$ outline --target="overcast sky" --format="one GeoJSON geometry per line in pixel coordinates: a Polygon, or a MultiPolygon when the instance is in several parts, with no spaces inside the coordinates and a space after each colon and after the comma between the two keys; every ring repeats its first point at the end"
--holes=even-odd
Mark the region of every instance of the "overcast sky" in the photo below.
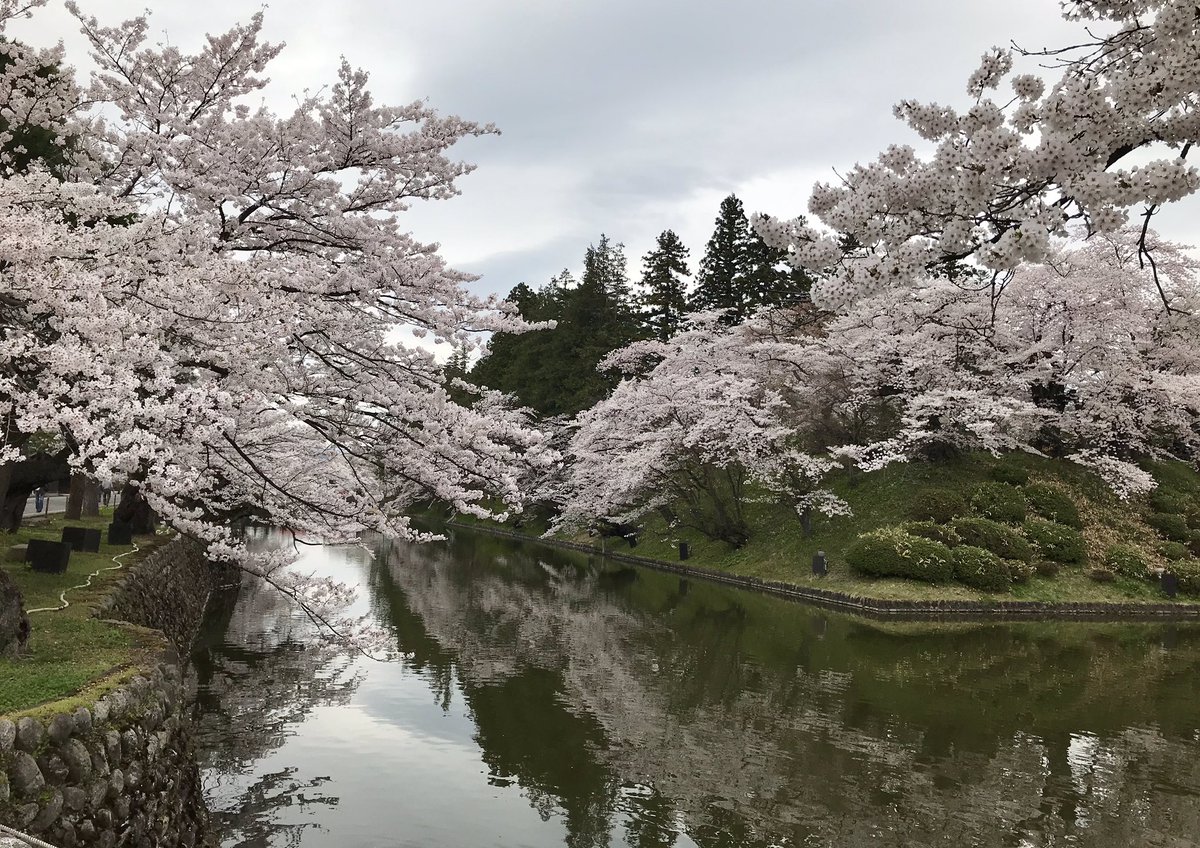
{"type": "MultiPolygon", "coordinates": [[[[265,8],[265,36],[288,45],[270,69],[269,102],[285,110],[291,94],[331,83],[341,55],[371,73],[377,102],[402,103],[425,97],[436,109],[499,126],[503,134],[461,144],[461,157],[480,167],[461,182],[462,197],[420,205],[407,215],[415,236],[439,243],[454,266],[483,275],[475,289],[504,293],[521,280],[539,285],[563,267],[579,268],[585,248],[603,232],[626,244],[632,278],[640,276],[640,259],[663,229],[674,229],[690,249],[693,271],[703,253],[721,199],[733,191],[748,209],[787,218],[805,211],[810,187],[895,142],[920,141],[891,115],[891,106],[903,97],[963,105],[965,81],[986,48],[1014,40],[1026,47],[1057,45],[1076,29],[1062,21],[1057,0],[905,0],[791,0],[348,0],[329,2],[277,0],[265,8]]],[[[78,0],[85,11],[111,23],[151,8],[151,33],[188,51],[198,48],[204,31],[221,31],[251,15],[254,5],[232,0],[78,0]]],[[[82,69],[87,59],[74,21],[54,1],[12,33],[37,44],[63,39],[71,62],[82,69]]],[[[1162,229],[1178,239],[1189,234],[1177,213],[1162,229]]]]}

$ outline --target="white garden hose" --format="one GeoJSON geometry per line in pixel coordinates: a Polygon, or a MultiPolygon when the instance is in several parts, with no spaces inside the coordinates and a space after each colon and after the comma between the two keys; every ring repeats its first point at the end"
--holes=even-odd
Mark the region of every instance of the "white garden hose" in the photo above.
{"type": "Polygon", "coordinates": [[[137,552],[140,548],[133,542],[133,549],[117,555],[111,559],[118,564],[114,566],[101,568],[89,575],[84,583],[64,589],[60,596],[60,605],[55,607],[39,608],[27,610],[27,614],[58,611],[66,608],[70,605],[66,598],[67,591],[90,587],[94,578],[105,571],[120,570],[124,564],[120,562],[121,558],[137,552]]]}
{"type": "Polygon", "coordinates": [[[57,848],[55,846],[36,838],[10,828],[0,824],[0,835],[4,835],[25,843],[36,848],[57,848]]]}

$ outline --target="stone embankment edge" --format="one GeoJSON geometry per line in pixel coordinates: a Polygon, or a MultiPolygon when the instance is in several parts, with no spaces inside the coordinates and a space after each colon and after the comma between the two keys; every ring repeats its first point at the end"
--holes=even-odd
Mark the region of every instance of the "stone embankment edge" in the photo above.
{"type": "Polygon", "coordinates": [[[195,696],[195,679],[183,661],[202,620],[210,594],[221,577],[204,558],[199,546],[181,537],[156,548],[126,573],[112,593],[92,613],[97,616],[127,622],[158,631],[170,645],[153,665],[89,705],[53,715],[46,722],[26,714],[0,720],[0,821],[64,848],[80,846],[155,845],[164,848],[190,848],[205,838],[207,819],[194,756],[190,708],[195,696]]]}
{"type": "Polygon", "coordinates": [[[873,619],[898,620],[955,620],[960,621],[1017,619],[1114,620],[1200,620],[1200,603],[1141,603],[998,601],[994,602],[897,600],[862,597],[839,592],[774,581],[611,551],[595,546],[555,539],[535,537],[483,525],[470,525],[449,521],[448,526],[457,529],[586,553],[680,575],[730,585],[803,603],[840,609],[873,619]]]}

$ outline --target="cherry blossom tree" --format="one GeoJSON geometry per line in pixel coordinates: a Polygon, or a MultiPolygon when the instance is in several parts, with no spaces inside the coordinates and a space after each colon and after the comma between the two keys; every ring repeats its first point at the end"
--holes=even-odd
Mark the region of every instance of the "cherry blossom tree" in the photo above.
{"type": "Polygon", "coordinates": [[[844,515],[846,504],[819,484],[838,462],[803,451],[785,396],[773,386],[766,358],[759,349],[759,331],[753,323],[732,327],[720,325],[717,314],[697,315],[692,326],[667,341],[638,341],[612,354],[601,367],[621,369],[627,376],[611,396],[579,416],[578,428],[566,452],[572,464],[568,478],[556,495],[563,509],[557,527],[586,525],[601,520],[624,524],[658,508],[669,520],[738,547],[748,540],[749,529],[744,509],[749,499],[764,491],[775,493],[794,507],[808,529],[813,511],[844,515]]]}
{"type": "MultiPolygon", "coordinates": [[[[84,88],[64,72],[39,87],[13,86],[0,93],[7,124],[46,127],[70,154],[54,171],[35,162],[0,179],[0,408],[7,424],[0,462],[16,462],[21,440],[37,432],[61,434],[69,447],[71,467],[102,483],[127,483],[171,526],[204,542],[211,556],[238,561],[273,580],[286,553],[251,555],[229,522],[245,518],[291,528],[305,538],[338,541],[369,531],[415,537],[401,510],[416,491],[431,494],[475,515],[493,515],[488,503],[520,507],[522,467],[546,461],[539,436],[519,415],[494,404],[476,411],[451,402],[431,351],[399,340],[402,326],[416,336],[468,345],[477,330],[520,328],[502,304],[465,293],[466,276],[447,267],[432,245],[419,243],[401,228],[400,215],[415,201],[450,198],[470,166],[448,158],[459,138],[495,133],[494,128],[440,115],[419,102],[396,108],[374,104],[365,74],[343,62],[332,85],[281,116],[247,102],[268,83],[262,73],[281,48],[261,41],[262,16],[207,40],[196,54],[148,43],[145,17],[109,28],[74,7],[99,68],[84,88]]],[[[5,77],[29,77],[37,67],[63,67],[61,53],[8,46],[5,77]]],[[[42,4],[0,0],[2,21],[42,4]]]]}
{"type": "Polygon", "coordinates": [[[630,517],[708,494],[710,525],[739,528],[740,489],[751,478],[768,489],[788,479],[801,509],[829,498],[817,483],[833,466],[832,456],[866,469],[944,449],[1054,452],[1093,468],[1123,497],[1153,485],[1131,460],[1163,454],[1196,458],[1200,410],[1196,264],[1182,248],[1160,240],[1150,225],[1161,209],[1200,190],[1200,172],[1187,161],[1198,134],[1196,94],[1200,89],[1200,6],[1168,0],[1081,0],[1063,4],[1065,17],[1083,25],[1079,43],[1035,52],[1018,48],[990,50],[966,84],[971,103],[964,109],[904,100],[894,111],[925,141],[922,149],[893,144],[872,163],[854,166],[836,185],[817,185],[808,204],[815,222],[757,217],[756,228],[766,242],[817,275],[812,300],[827,312],[812,332],[789,331],[792,308],[759,315],[738,332],[722,333],[703,323],[665,344],[636,343],[608,360],[632,369],[614,395],[583,415],[571,449],[574,464],[564,521],[630,517]]]}
{"type": "MultiPolygon", "coordinates": [[[[893,110],[932,148],[925,156],[909,145],[892,145],[873,162],[852,167],[836,185],[817,184],[808,205],[821,226],[758,217],[756,224],[765,241],[790,251],[792,262],[822,274],[812,293],[816,303],[840,309],[858,298],[919,281],[932,270],[966,260],[1001,274],[1015,269],[1023,262],[1042,262],[1074,221],[1091,233],[1113,233],[1138,214],[1143,237],[1160,209],[1200,190],[1200,172],[1187,160],[1199,135],[1195,93],[1200,90],[1200,14],[1195,3],[1172,0],[1079,0],[1062,4],[1065,18],[1082,24],[1078,43],[1034,52],[1018,48],[989,50],[966,84],[971,103],[965,110],[906,99],[893,110]],[[1019,71],[1018,62],[1039,65],[1051,78],[1019,71]]],[[[1157,259],[1145,237],[1138,242],[1139,261],[1156,277],[1157,259]]],[[[1163,291],[1160,306],[1174,309],[1163,291]]]]}
{"type": "Polygon", "coordinates": [[[897,461],[958,451],[1029,451],[1066,457],[1096,471],[1122,498],[1150,489],[1154,481],[1134,463],[1143,456],[1195,457],[1200,446],[1200,265],[1184,248],[1133,227],[1117,233],[1051,244],[1046,262],[1025,264],[1003,277],[967,272],[923,278],[914,285],[861,298],[839,315],[791,308],[762,314],[733,329],[702,320],[668,342],[640,341],[608,357],[629,376],[608,399],[582,415],[567,454],[573,464],[559,493],[567,526],[598,518],[627,522],[656,507],[690,525],[737,544],[747,530],[741,506],[748,498],[770,492],[793,506],[809,530],[813,513],[843,514],[847,507],[822,481],[845,464],[870,472],[897,461]],[[1155,273],[1138,262],[1143,244],[1157,255],[1155,273]]]}
{"type": "Polygon", "coordinates": [[[928,278],[905,290],[892,290],[864,299],[830,322],[827,336],[838,340],[838,354],[853,364],[857,382],[888,394],[904,424],[892,437],[903,443],[900,455],[934,442],[967,449],[1052,451],[1064,454],[1083,449],[1122,459],[1158,453],[1194,457],[1199,446],[1200,363],[1195,355],[1200,338],[1198,263],[1181,247],[1134,228],[1110,235],[1096,234],[1090,240],[1052,243],[1045,263],[1026,263],[996,284],[989,277],[928,278]],[[1157,273],[1139,265],[1142,244],[1157,254],[1157,273]]]}

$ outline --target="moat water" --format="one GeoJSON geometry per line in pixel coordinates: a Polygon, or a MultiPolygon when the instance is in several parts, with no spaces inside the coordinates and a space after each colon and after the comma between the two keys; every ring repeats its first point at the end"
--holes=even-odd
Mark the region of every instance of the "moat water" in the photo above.
{"type": "Polygon", "coordinates": [[[359,846],[633,846],[957,846],[1200,846],[1200,626],[1181,624],[1030,623],[932,624],[873,622],[751,593],[541,547],[457,531],[445,544],[310,548],[298,566],[362,585],[359,605],[392,631],[401,659],[383,664],[317,643],[305,620],[269,591],[246,590],[212,615],[195,657],[201,678],[201,774],[225,846],[352,848],[359,846]]]}

